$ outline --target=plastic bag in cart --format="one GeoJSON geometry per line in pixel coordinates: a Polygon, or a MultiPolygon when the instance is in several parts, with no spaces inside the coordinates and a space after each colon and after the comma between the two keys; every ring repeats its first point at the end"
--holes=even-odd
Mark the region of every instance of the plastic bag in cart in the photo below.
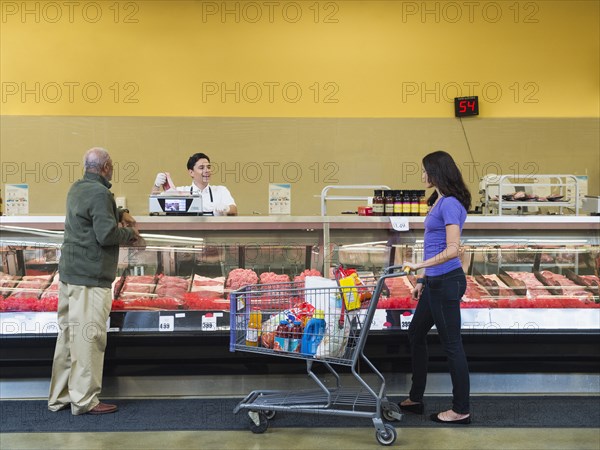
{"type": "Polygon", "coordinates": [[[348,339],[351,329],[355,312],[348,312],[347,315],[349,320],[341,321],[331,321],[327,324],[324,338],[317,347],[316,358],[339,358],[343,357],[348,343],[348,339]]]}
{"type": "Polygon", "coordinates": [[[335,315],[339,315],[342,309],[342,302],[337,282],[323,277],[309,276],[305,280],[305,301],[311,304],[316,309],[323,311],[326,319],[327,320],[335,315]]]}

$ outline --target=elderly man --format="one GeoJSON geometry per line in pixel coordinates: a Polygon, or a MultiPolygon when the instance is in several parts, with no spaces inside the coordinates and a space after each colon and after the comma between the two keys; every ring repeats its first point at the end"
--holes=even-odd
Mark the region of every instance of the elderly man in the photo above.
{"type": "Polygon", "coordinates": [[[119,245],[135,243],[140,237],[133,218],[128,211],[118,209],[110,191],[113,166],[110,156],[103,148],[92,148],[85,153],[84,160],[85,175],[71,186],[67,198],[64,238],[59,265],[60,281],[58,311],[59,334],[57,340],[53,363],[48,408],[54,412],[70,406],[72,415],[113,413],[118,406],[101,403],[98,398],[101,391],[107,332],[106,326],[112,303],[111,286],[116,274],[119,245]]]}

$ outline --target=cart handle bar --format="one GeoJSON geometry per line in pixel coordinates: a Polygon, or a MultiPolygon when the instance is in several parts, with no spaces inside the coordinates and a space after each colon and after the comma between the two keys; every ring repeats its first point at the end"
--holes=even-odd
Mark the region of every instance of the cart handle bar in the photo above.
{"type": "Polygon", "coordinates": [[[409,275],[411,271],[411,268],[407,266],[399,265],[394,265],[388,267],[384,269],[384,274],[389,274],[393,273],[397,270],[401,269],[401,273],[398,274],[401,275],[409,275]]]}

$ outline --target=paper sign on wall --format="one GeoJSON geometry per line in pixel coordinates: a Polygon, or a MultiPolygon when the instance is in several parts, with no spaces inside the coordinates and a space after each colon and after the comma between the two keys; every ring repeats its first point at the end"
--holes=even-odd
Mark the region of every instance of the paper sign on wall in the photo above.
{"type": "Polygon", "coordinates": [[[28,184],[5,184],[5,214],[9,216],[20,215],[29,215],[28,184]]]}
{"type": "Polygon", "coordinates": [[[269,215],[287,215],[291,214],[291,184],[285,184],[269,183],[269,215]]]}

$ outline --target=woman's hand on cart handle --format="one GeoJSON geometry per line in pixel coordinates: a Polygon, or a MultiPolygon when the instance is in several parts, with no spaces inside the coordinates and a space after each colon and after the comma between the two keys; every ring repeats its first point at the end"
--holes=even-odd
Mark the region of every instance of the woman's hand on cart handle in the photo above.
{"type": "Polygon", "coordinates": [[[403,269],[406,273],[410,273],[412,271],[414,272],[420,269],[421,267],[418,265],[420,264],[405,261],[402,265],[403,269]]]}

